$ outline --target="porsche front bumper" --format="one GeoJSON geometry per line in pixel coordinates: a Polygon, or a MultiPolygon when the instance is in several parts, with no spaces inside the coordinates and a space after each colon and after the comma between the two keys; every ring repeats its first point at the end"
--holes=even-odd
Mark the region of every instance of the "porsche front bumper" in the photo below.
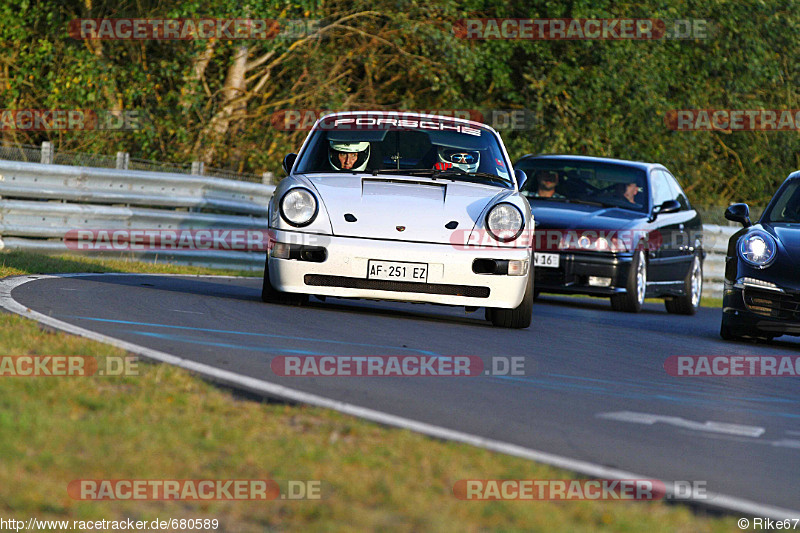
{"type": "Polygon", "coordinates": [[[301,232],[275,231],[276,243],[307,243],[303,244],[289,244],[297,250],[305,246],[309,253],[292,253],[292,259],[275,257],[275,251],[281,244],[273,246],[268,262],[270,282],[275,289],[285,292],[337,297],[375,299],[431,303],[461,306],[515,308],[523,299],[530,267],[530,249],[505,247],[460,247],[449,244],[435,244],[361,238],[326,236],[311,236],[301,232]],[[421,282],[368,279],[368,265],[370,260],[428,264],[427,279],[421,282]],[[502,266],[509,261],[524,261],[524,275],[510,275],[502,272],[502,266]],[[487,263],[500,265],[496,273],[485,273],[487,263]]]}
{"type": "Polygon", "coordinates": [[[800,292],[786,289],[773,290],[751,286],[733,285],[726,283],[723,298],[723,324],[731,330],[743,335],[766,335],[779,336],[784,334],[800,336],[800,292]]]}

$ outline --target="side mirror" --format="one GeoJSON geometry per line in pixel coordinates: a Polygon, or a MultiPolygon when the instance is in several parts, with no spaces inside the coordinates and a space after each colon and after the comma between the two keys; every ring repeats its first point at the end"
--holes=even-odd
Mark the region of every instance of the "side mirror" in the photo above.
{"type": "Polygon", "coordinates": [[[676,199],[666,201],[656,208],[656,214],[663,214],[672,213],[680,211],[681,207],[680,203],[676,199]]]}
{"type": "Polygon", "coordinates": [[[660,205],[653,208],[651,215],[649,219],[651,222],[655,220],[659,214],[673,213],[674,212],[680,211],[681,207],[680,203],[677,200],[673,199],[664,202],[660,205]]]}
{"type": "Polygon", "coordinates": [[[725,218],[728,220],[741,223],[746,228],[752,226],[749,214],[749,206],[744,203],[737,203],[729,206],[724,213],[725,218]]]}
{"type": "Polygon", "coordinates": [[[519,189],[522,190],[522,189],[524,185],[527,181],[527,174],[523,171],[519,169],[515,169],[515,175],[519,189]]]}
{"type": "Polygon", "coordinates": [[[282,167],[286,174],[289,175],[294,164],[297,158],[297,154],[293,153],[289,153],[291,154],[286,155],[282,163],[282,167]]]}

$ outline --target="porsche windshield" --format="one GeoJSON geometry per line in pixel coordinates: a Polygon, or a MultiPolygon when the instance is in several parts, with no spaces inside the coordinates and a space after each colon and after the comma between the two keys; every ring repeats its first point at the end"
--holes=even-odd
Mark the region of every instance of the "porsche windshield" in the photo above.
{"type": "Polygon", "coordinates": [[[769,211],[765,216],[765,221],[772,223],[800,223],[800,180],[796,179],[787,184],[775,199],[769,211]]]}
{"type": "Polygon", "coordinates": [[[646,212],[648,207],[648,192],[646,174],[644,170],[624,165],[579,160],[559,159],[524,159],[517,163],[516,168],[523,170],[529,177],[521,193],[533,200],[585,203],[596,204],[609,207],[617,207],[646,212]]]}
{"type": "Polygon", "coordinates": [[[368,116],[345,116],[324,117],[304,149],[296,168],[297,173],[355,172],[401,174],[405,171],[414,175],[427,174],[445,176],[449,179],[472,180],[482,178],[512,185],[507,162],[497,136],[489,129],[444,118],[429,118],[411,117],[396,119],[368,116]]]}

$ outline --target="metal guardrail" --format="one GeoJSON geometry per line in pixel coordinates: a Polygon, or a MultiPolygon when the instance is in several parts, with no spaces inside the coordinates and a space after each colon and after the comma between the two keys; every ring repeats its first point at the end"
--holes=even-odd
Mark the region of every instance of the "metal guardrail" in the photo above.
{"type": "Polygon", "coordinates": [[[45,141],[39,146],[22,144],[0,145],[0,160],[15,161],[97,168],[106,168],[126,170],[141,170],[155,172],[199,175],[204,176],[257,183],[270,184],[274,182],[274,175],[270,172],[265,172],[260,175],[256,174],[206,166],[203,162],[197,161],[182,163],[163,162],[131,157],[128,152],[118,152],[114,155],[91,153],[84,153],[55,150],[53,143],[45,141]]]}
{"type": "Polygon", "coordinates": [[[0,160],[0,249],[29,251],[50,254],[75,252],[84,255],[107,257],[125,256],[148,261],[160,260],[173,263],[254,270],[263,269],[264,253],[232,250],[197,250],[99,251],[76,251],[67,246],[64,238],[68,231],[84,229],[168,230],[177,229],[242,229],[263,230],[267,228],[267,207],[275,186],[200,176],[170,173],[52,165],[0,160]]]}
{"type": "MultiPolygon", "coordinates": [[[[275,186],[184,174],[53,165],[0,160],[0,249],[30,251],[44,253],[68,253],[73,251],[65,243],[64,238],[68,230],[97,229],[243,229],[263,230],[267,229],[266,210],[275,186]]],[[[183,264],[258,270],[263,268],[264,252],[225,250],[153,250],[149,251],[125,251],[122,255],[148,261],[158,260],[183,264]]],[[[724,263],[728,239],[739,227],[713,225],[704,225],[705,248],[708,253],[704,267],[704,297],[722,297],[724,263]]],[[[89,254],[108,257],[121,255],[120,251],[89,254]]],[[[86,255],[87,251],[74,251],[86,255]]]]}
{"type": "Polygon", "coordinates": [[[0,160],[0,196],[4,197],[59,200],[98,204],[117,204],[179,208],[209,209],[240,214],[264,216],[275,186],[200,176],[157,172],[92,168],[5,161],[0,160]]]}
{"type": "Polygon", "coordinates": [[[707,224],[704,227],[704,246],[707,253],[706,259],[704,263],[704,284],[703,297],[721,298],[723,290],[724,280],[725,258],[727,253],[728,242],[731,236],[741,228],[741,226],[726,226],[707,224]]]}

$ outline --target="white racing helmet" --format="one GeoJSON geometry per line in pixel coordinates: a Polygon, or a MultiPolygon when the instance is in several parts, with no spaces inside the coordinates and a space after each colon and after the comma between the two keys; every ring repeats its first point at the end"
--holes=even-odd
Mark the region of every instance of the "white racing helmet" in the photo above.
{"type": "Polygon", "coordinates": [[[329,153],[329,161],[331,166],[338,171],[345,170],[362,171],[366,168],[370,155],[370,142],[359,142],[329,141],[330,146],[329,153]],[[344,170],[338,156],[341,153],[353,153],[358,154],[356,161],[352,168],[344,170]]]}
{"type": "Polygon", "coordinates": [[[449,163],[458,168],[467,172],[476,172],[480,163],[480,152],[476,150],[472,150],[447,147],[438,147],[438,157],[440,162],[449,163]]]}

